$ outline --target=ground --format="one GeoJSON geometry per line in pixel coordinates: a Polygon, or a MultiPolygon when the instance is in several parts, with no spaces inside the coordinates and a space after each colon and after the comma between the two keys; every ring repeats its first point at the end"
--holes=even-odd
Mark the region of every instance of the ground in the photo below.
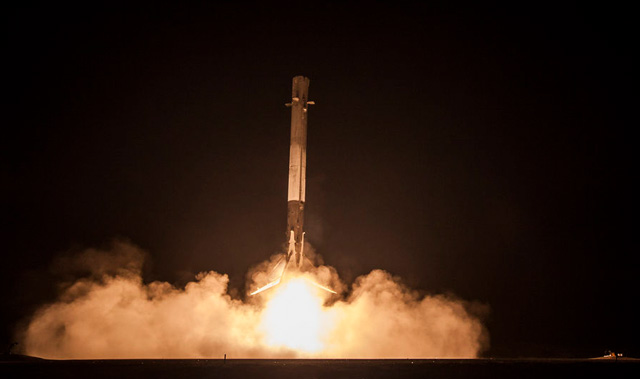
{"type": "Polygon", "coordinates": [[[562,378],[586,376],[591,377],[629,377],[640,370],[639,360],[548,359],[449,359],[427,360],[225,360],[112,360],[56,361],[25,359],[0,361],[0,376],[5,377],[37,377],[55,378],[59,377],[126,378],[274,378],[282,379],[291,378],[425,378],[562,378]]]}

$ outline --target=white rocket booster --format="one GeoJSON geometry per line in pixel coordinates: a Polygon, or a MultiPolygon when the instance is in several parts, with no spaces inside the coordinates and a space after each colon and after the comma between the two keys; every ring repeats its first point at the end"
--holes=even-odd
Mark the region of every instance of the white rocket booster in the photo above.
{"type": "MultiPolygon", "coordinates": [[[[251,293],[252,296],[280,283],[285,272],[289,268],[301,269],[304,262],[304,212],[306,181],[306,158],[307,136],[307,124],[308,106],[315,103],[308,100],[309,79],[303,76],[295,76],[292,82],[292,101],[285,106],[291,107],[291,131],[289,165],[288,190],[287,235],[288,249],[286,254],[273,269],[277,279],[251,293]]],[[[335,293],[334,291],[315,282],[311,283],[329,292],[335,293]]]]}
{"type": "Polygon", "coordinates": [[[287,229],[287,236],[289,245],[287,255],[287,263],[300,268],[303,262],[304,236],[303,228],[304,220],[304,210],[306,183],[306,156],[307,134],[307,117],[308,105],[315,103],[308,100],[309,79],[302,76],[293,77],[292,91],[292,102],[285,105],[291,107],[291,135],[289,165],[288,198],[287,229]]]}

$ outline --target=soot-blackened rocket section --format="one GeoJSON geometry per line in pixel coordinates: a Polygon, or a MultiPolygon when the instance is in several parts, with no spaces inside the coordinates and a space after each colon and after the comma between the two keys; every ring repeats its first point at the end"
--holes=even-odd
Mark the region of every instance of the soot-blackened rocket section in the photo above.
{"type": "Polygon", "coordinates": [[[303,76],[295,76],[292,82],[292,102],[287,104],[291,109],[291,132],[289,166],[288,197],[287,230],[288,245],[287,264],[292,264],[298,268],[302,266],[304,255],[304,233],[303,229],[304,221],[304,212],[306,181],[306,161],[308,105],[315,104],[308,100],[309,79],[303,76]]]}

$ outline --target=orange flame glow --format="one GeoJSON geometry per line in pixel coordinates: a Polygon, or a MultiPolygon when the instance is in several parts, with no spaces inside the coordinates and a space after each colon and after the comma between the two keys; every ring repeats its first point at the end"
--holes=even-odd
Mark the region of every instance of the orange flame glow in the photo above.
{"type": "MultiPolygon", "coordinates": [[[[67,284],[57,301],[42,306],[31,318],[22,333],[21,344],[27,354],[41,357],[62,359],[157,358],[213,358],[225,355],[235,358],[450,358],[475,357],[486,348],[488,340],[485,328],[472,310],[478,306],[450,296],[438,295],[421,295],[403,285],[399,279],[382,270],[376,270],[356,278],[349,289],[341,282],[335,270],[327,266],[320,266],[303,274],[288,272],[280,283],[244,301],[232,297],[228,290],[228,276],[211,271],[201,273],[182,289],[165,282],[144,283],[141,274],[144,252],[129,243],[116,242],[110,251],[91,249],[62,261],[64,267],[92,273],[67,284]],[[330,293],[327,289],[336,290],[337,294],[330,293]]],[[[252,271],[250,289],[256,289],[272,281],[272,264],[268,262],[252,271]]]]}
{"type": "Polygon", "coordinates": [[[330,315],[323,307],[324,300],[316,287],[302,277],[295,277],[284,282],[274,290],[273,296],[269,299],[263,312],[260,326],[266,337],[265,341],[268,346],[289,348],[305,353],[313,353],[321,351],[324,347],[323,337],[326,337],[332,326],[332,321],[330,315]]]}

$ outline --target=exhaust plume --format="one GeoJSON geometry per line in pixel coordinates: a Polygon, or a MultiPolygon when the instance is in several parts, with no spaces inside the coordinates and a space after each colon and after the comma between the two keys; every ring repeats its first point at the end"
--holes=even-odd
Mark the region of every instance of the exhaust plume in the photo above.
{"type": "MultiPolygon", "coordinates": [[[[60,259],[55,265],[82,275],[63,286],[58,301],[43,306],[34,314],[21,334],[25,353],[38,357],[64,359],[157,358],[218,358],[226,354],[231,358],[430,358],[476,357],[488,347],[488,335],[479,318],[470,311],[476,305],[442,295],[420,296],[383,270],[375,270],[356,279],[350,290],[340,280],[335,269],[328,266],[319,266],[304,275],[285,279],[284,283],[246,301],[231,298],[228,292],[228,276],[213,271],[202,272],[182,289],[165,282],[144,283],[141,272],[145,252],[128,242],[115,241],[109,250],[89,249],[73,257],[60,259]],[[333,295],[312,286],[312,282],[333,288],[340,295],[333,295]]],[[[250,274],[249,289],[255,289],[269,280],[269,273],[275,263],[273,259],[255,267],[250,274]]]]}

